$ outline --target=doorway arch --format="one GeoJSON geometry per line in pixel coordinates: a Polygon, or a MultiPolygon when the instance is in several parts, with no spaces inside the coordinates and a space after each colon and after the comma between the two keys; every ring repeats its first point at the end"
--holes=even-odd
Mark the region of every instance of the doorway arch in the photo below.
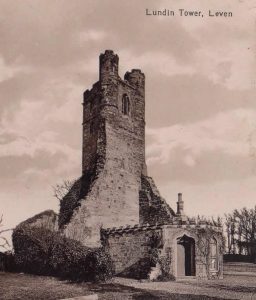
{"type": "Polygon", "coordinates": [[[177,238],[177,256],[176,254],[177,275],[178,277],[189,276],[195,276],[196,271],[195,268],[195,240],[191,237],[188,236],[184,234],[182,237],[177,238]]]}

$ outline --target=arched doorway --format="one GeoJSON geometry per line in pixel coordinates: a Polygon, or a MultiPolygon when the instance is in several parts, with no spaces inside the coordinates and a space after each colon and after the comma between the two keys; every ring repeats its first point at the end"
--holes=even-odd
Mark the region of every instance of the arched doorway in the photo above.
{"type": "Polygon", "coordinates": [[[183,236],[177,239],[177,276],[195,276],[195,240],[192,238],[185,235],[183,235],[183,236]]]}

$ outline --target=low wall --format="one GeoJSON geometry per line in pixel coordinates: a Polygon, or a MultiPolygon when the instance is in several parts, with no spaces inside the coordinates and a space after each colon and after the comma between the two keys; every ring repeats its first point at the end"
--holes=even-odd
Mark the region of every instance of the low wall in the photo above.
{"type": "Polygon", "coordinates": [[[114,263],[115,274],[128,277],[141,277],[140,276],[145,277],[150,270],[152,266],[152,239],[157,235],[162,241],[162,228],[155,226],[138,226],[132,227],[128,226],[115,229],[111,229],[103,231],[102,234],[103,243],[106,248],[109,252],[114,263]]]}

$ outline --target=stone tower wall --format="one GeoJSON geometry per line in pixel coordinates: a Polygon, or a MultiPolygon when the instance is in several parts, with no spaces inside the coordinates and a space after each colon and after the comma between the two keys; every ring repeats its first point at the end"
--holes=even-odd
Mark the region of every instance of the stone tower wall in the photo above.
{"type": "Polygon", "coordinates": [[[141,186],[141,174],[146,172],[145,161],[145,101],[144,97],[145,83],[144,74],[139,70],[133,70],[125,74],[125,81],[118,76],[118,57],[111,51],[106,51],[100,58],[100,81],[93,85],[92,90],[84,92],[83,115],[83,158],[82,167],[84,176],[91,173],[93,177],[85,194],[76,206],[69,221],[64,227],[64,231],[67,236],[81,241],[88,246],[100,246],[100,228],[127,225],[139,224],[139,193],[141,186]],[[122,99],[125,94],[129,99],[129,113],[125,115],[122,111],[122,99]]]}

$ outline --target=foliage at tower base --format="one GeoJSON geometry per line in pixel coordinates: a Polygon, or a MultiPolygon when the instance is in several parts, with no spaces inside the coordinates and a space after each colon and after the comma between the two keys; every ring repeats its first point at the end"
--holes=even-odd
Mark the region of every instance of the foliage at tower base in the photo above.
{"type": "Polygon", "coordinates": [[[73,281],[104,281],[112,277],[112,263],[108,254],[101,248],[94,248],[94,249],[83,246],[80,242],[61,236],[58,232],[54,232],[44,228],[31,227],[27,226],[20,226],[15,229],[13,235],[13,243],[15,254],[15,260],[18,270],[27,273],[42,275],[47,275],[56,276],[63,279],[67,279],[73,281]]]}

